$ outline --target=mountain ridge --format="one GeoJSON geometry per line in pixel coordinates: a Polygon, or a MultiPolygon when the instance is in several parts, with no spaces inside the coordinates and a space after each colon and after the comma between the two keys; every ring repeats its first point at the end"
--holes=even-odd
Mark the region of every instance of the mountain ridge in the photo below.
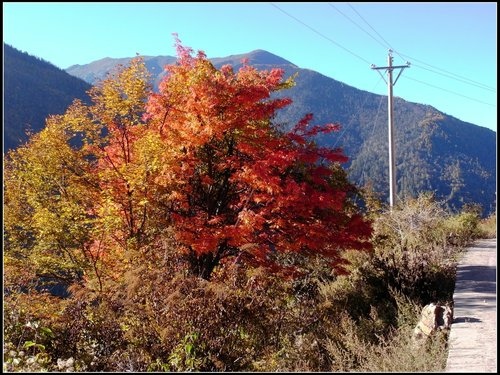
{"type": "MultiPolygon", "coordinates": [[[[395,139],[397,192],[400,198],[411,196],[423,191],[432,191],[452,209],[457,210],[468,204],[480,203],[486,212],[493,212],[496,200],[496,131],[464,121],[440,111],[431,105],[411,102],[394,96],[395,139]]],[[[318,143],[328,146],[341,147],[350,159],[345,165],[350,177],[358,186],[373,185],[375,190],[381,193],[382,200],[388,198],[387,96],[362,90],[309,69],[303,69],[287,60],[264,50],[257,49],[246,54],[238,54],[210,59],[217,68],[230,63],[235,70],[241,67],[243,59],[258,69],[283,68],[287,77],[297,73],[296,85],[282,94],[292,99],[292,105],[282,109],[275,120],[289,128],[307,113],[313,113],[315,123],[337,122],[342,126],[340,132],[317,139],[318,143]]],[[[155,89],[163,75],[155,76],[155,89]]]]}
{"type": "MultiPolygon", "coordinates": [[[[457,210],[468,204],[480,203],[486,214],[495,210],[496,202],[496,133],[490,129],[466,122],[446,114],[427,104],[413,103],[396,96],[394,102],[397,179],[397,191],[400,198],[412,196],[424,191],[433,191],[438,199],[443,200],[452,210],[457,210]]],[[[304,69],[272,53],[258,49],[245,54],[236,54],[225,57],[210,59],[217,68],[229,63],[236,70],[243,65],[243,60],[258,69],[283,68],[286,76],[297,74],[295,87],[276,94],[292,98],[292,104],[280,111],[275,119],[276,124],[286,129],[291,127],[307,113],[314,114],[313,123],[340,123],[342,128],[339,132],[316,139],[318,143],[331,147],[341,147],[350,160],[344,165],[351,180],[358,186],[372,185],[384,200],[388,195],[387,96],[374,94],[328,77],[311,69],[304,69]]],[[[74,65],[65,72],[87,79],[91,84],[103,78],[118,64],[126,64],[133,57],[116,59],[105,58],[83,65],[74,65]]],[[[153,83],[156,88],[164,75],[164,65],[175,63],[176,58],[169,56],[144,56],[146,66],[153,76],[153,83]]]]}

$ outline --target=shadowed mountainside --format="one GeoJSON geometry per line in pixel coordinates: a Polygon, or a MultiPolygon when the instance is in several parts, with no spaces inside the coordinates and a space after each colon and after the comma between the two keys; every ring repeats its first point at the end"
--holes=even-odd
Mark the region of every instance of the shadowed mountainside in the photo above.
{"type": "MultiPolygon", "coordinates": [[[[460,209],[466,204],[479,203],[485,215],[495,210],[496,200],[496,133],[486,128],[465,122],[441,112],[429,105],[408,102],[396,97],[394,101],[396,158],[397,172],[397,191],[400,198],[416,195],[425,191],[434,191],[438,200],[444,200],[451,209],[460,209]]],[[[286,76],[297,74],[295,87],[277,94],[292,98],[294,103],[281,111],[275,121],[285,128],[291,127],[307,113],[314,113],[314,123],[338,122],[342,127],[339,132],[317,139],[318,143],[341,148],[350,159],[345,165],[352,181],[359,186],[370,185],[385,200],[388,195],[387,97],[360,90],[311,70],[300,68],[285,59],[262,50],[257,50],[249,53],[210,59],[217,68],[228,63],[238,70],[244,58],[251,65],[259,69],[283,68],[286,76]]],[[[4,44],[5,57],[4,90],[5,117],[4,122],[5,150],[15,147],[26,140],[24,135],[28,123],[33,131],[40,131],[48,114],[63,113],[74,97],[86,99],[85,91],[94,83],[103,78],[119,64],[126,65],[131,58],[112,59],[106,58],[88,64],[70,66],[66,72],[79,78],[72,77],[47,62],[20,52],[4,44]]],[[[176,57],[164,56],[144,56],[145,63],[153,78],[153,84],[156,90],[164,74],[163,66],[176,62],[176,57]]]]}
{"type": "Polygon", "coordinates": [[[62,114],[76,97],[84,101],[90,101],[86,92],[92,85],[72,75],[48,62],[20,51],[4,43],[4,152],[26,142],[28,138],[26,131],[37,132],[45,126],[45,119],[52,114],[62,114]]]}

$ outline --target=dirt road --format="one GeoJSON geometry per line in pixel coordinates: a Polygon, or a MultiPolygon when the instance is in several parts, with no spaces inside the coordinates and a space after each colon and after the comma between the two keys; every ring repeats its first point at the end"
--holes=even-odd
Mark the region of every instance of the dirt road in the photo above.
{"type": "Polygon", "coordinates": [[[449,353],[445,372],[497,372],[497,330],[496,325],[497,321],[496,300],[496,271],[497,243],[496,239],[479,240],[469,247],[457,268],[457,280],[454,295],[454,318],[449,337],[449,353]]]}

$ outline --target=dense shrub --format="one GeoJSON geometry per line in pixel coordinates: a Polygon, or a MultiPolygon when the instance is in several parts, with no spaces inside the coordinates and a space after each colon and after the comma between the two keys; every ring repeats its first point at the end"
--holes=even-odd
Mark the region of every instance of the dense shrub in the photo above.
{"type": "MultiPolygon", "coordinates": [[[[237,262],[229,262],[215,269],[210,281],[191,275],[169,249],[173,242],[163,239],[162,251],[131,258],[127,268],[101,293],[83,284],[72,285],[70,297],[65,299],[38,292],[30,273],[7,276],[8,290],[4,305],[4,371],[102,371],[117,372],[174,371],[357,371],[441,371],[446,363],[446,335],[432,337],[425,346],[415,347],[410,334],[418,320],[422,307],[429,302],[451,302],[454,287],[456,259],[462,250],[459,244],[467,244],[478,235],[478,220],[473,212],[468,211],[455,215],[450,214],[429,196],[423,196],[387,211],[381,210],[374,214],[373,252],[343,251],[344,273],[333,273],[321,258],[309,262],[297,255],[282,259],[285,264],[292,264],[302,271],[293,278],[268,273],[264,268],[250,268],[237,262]]],[[[8,263],[7,271],[14,272],[16,264],[8,263]]]]}
{"type": "MultiPolygon", "coordinates": [[[[455,262],[457,250],[456,243],[450,241],[453,237],[449,235],[450,216],[432,196],[426,194],[414,199],[410,199],[403,202],[397,207],[381,215],[375,220],[374,227],[375,257],[373,261],[376,267],[381,270],[388,285],[423,305],[433,301],[441,301],[451,298],[449,290],[453,290],[455,262]]],[[[468,231],[462,235],[464,239],[472,234],[468,231]]]]}
{"type": "Polygon", "coordinates": [[[488,217],[480,221],[479,226],[479,232],[478,236],[482,238],[496,238],[497,234],[497,227],[496,212],[488,217]]]}

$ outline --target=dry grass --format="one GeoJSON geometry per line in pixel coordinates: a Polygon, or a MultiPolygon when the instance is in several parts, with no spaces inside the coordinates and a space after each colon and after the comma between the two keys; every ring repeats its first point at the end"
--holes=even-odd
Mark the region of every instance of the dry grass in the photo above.
{"type": "MultiPolygon", "coordinates": [[[[42,308],[26,308],[33,305],[33,297],[22,293],[9,296],[4,323],[5,342],[16,347],[36,338],[26,336],[25,325],[28,320],[40,320],[56,337],[45,337],[39,350],[45,371],[58,371],[57,359],[74,358],[76,371],[130,371],[135,372],[152,371],[363,372],[440,372],[445,369],[447,357],[447,336],[443,331],[417,347],[412,339],[412,331],[419,319],[422,307],[429,302],[451,302],[454,286],[453,258],[460,249],[457,244],[467,243],[485,228],[496,234],[496,216],[480,222],[473,214],[448,215],[427,196],[404,204],[390,212],[382,212],[376,219],[374,238],[375,251],[371,253],[346,252],[348,274],[335,276],[325,272],[323,262],[308,263],[310,272],[300,280],[286,280],[259,269],[246,268],[238,265],[222,267],[210,282],[178,272],[167,272],[173,268],[161,263],[137,264],[107,300],[95,300],[90,295],[74,296],[56,311],[47,312],[42,308]]],[[[7,365],[12,372],[30,369],[23,363],[9,357],[7,365]]]]}
{"type": "Polygon", "coordinates": [[[496,238],[497,234],[497,226],[496,213],[494,213],[487,218],[480,221],[479,226],[480,236],[483,238],[496,238]]]}

